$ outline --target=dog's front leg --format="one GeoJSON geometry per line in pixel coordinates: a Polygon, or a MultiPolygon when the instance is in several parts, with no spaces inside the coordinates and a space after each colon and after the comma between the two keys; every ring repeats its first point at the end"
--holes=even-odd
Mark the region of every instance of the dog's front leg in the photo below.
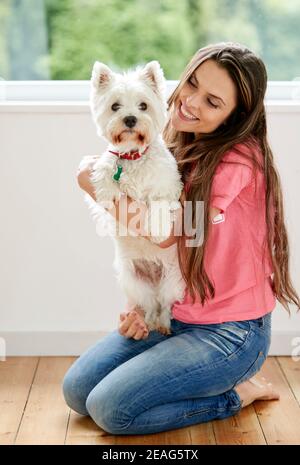
{"type": "Polygon", "coordinates": [[[158,331],[162,334],[167,335],[171,334],[171,305],[167,307],[161,308],[161,312],[159,316],[157,318],[156,323],[157,331],[158,331]]]}
{"type": "Polygon", "coordinates": [[[97,201],[98,202],[112,202],[120,199],[121,191],[118,182],[113,179],[113,174],[111,164],[105,163],[100,159],[95,165],[90,177],[92,185],[93,185],[97,201]]]}

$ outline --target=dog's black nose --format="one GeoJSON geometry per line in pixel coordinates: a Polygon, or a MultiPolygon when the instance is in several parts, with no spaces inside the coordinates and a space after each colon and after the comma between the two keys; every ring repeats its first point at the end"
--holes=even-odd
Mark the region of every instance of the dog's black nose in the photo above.
{"type": "Polygon", "coordinates": [[[126,126],[130,128],[134,127],[137,121],[137,118],[134,116],[126,116],[123,120],[126,126]]]}

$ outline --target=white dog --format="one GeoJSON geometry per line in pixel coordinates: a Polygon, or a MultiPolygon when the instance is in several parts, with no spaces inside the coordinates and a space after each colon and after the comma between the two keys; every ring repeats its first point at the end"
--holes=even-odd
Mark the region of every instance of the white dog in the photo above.
{"type": "Polygon", "coordinates": [[[185,287],[178,263],[176,243],[167,248],[160,248],[157,244],[168,237],[172,223],[172,212],[180,207],[179,200],[183,186],[175,159],[166,147],[161,135],[167,116],[167,107],[165,95],[166,87],[163,71],[157,61],[151,61],[143,67],[121,74],[116,73],[103,63],[95,62],[92,73],[90,93],[90,104],[92,116],[97,128],[97,134],[109,142],[108,148],[99,158],[94,167],[91,179],[96,194],[97,204],[86,194],[86,199],[97,222],[102,221],[109,227],[115,220],[102,206],[109,201],[119,200],[122,192],[138,202],[145,202],[148,208],[147,227],[151,222],[151,231],[156,230],[149,240],[141,236],[123,235],[114,235],[111,228],[110,233],[114,238],[116,250],[114,265],[118,280],[130,303],[143,309],[149,330],[157,330],[164,334],[170,334],[171,305],[176,301],[182,301],[185,287]],[[168,207],[168,223],[162,226],[155,216],[162,205],[168,207]]]}

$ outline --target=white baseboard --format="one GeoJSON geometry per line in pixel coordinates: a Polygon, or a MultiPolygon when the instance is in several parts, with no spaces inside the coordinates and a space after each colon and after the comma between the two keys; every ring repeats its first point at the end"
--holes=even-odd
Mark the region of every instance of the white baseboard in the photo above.
{"type": "MultiPolygon", "coordinates": [[[[108,332],[91,331],[69,332],[19,332],[5,332],[0,334],[0,361],[5,360],[5,356],[78,356],[91,346],[98,340],[105,336],[108,332]]],[[[291,356],[296,344],[300,346],[300,336],[299,331],[273,331],[271,345],[269,353],[270,356],[291,356]]]]}

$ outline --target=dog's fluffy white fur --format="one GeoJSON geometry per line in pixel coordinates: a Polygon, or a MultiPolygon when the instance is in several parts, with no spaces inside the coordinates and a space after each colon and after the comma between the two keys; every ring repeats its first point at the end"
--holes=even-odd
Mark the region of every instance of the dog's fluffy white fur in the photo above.
{"type": "Polygon", "coordinates": [[[98,135],[105,138],[109,143],[107,149],[99,158],[94,167],[91,179],[96,194],[97,204],[89,195],[84,196],[102,234],[105,230],[113,237],[115,244],[115,254],[114,267],[117,278],[131,305],[135,305],[143,309],[149,330],[157,330],[165,334],[170,334],[171,305],[176,301],[182,301],[184,293],[185,285],[179,268],[176,243],[167,248],[161,248],[157,245],[170,234],[172,215],[166,217],[170,220],[167,227],[155,222],[155,205],[168,205],[168,211],[173,211],[179,207],[179,200],[183,186],[176,161],[165,145],[161,133],[166,122],[167,112],[166,93],[166,85],[162,69],[157,61],[151,61],[143,67],[139,66],[134,70],[121,74],[114,72],[103,63],[95,62],[92,73],[90,92],[90,106],[93,120],[96,125],[98,135]],[[105,202],[119,199],[122,191],[135,200],[147,202],[148,210],[148,223],[155,232],[148,240],[141,236],[115,234],[115,221],[112,215],[103,208],[105,202]],[[124,153],[136,149],[142,156],[134,160],[120,159],[108,150],[124,153]],[[122,173],[118,182],[113,179],[117,161],[122,167],[122,173]],[[128,116],[135,117],[132,128],[125,124],[128,116]]]}

